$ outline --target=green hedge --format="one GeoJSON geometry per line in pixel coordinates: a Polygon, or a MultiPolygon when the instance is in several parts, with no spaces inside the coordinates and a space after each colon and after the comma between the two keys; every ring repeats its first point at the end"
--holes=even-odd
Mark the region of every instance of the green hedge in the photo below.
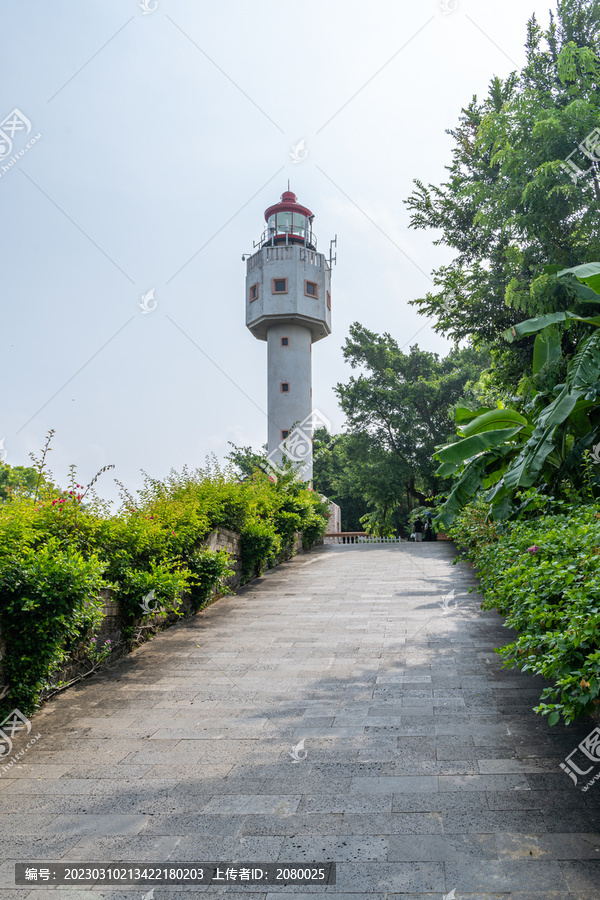
{"type": "Polygon", "coordinates": [[[211,531],[221,526],[241,534],[243,580],[248,580],[291,551],[295,532],[301,531],[311,544],[325,529],[329,511],[318,495],[289,475],[274,482],[259,472],[243,483],[232,470],[222,471],[215,465],[207,469],[172,474],[163,481],[148,478],[135,499],[124,490],[122,506],[115,514],[73,479],[69,490],[60,491],[43,477],[36,492],[29,484],[0,503],[0,629],[6,644],[2,664],[11,689],[1,705],[30,713],[54,685],[57,671],[72,653],[86,654],[92,664],[108,655],[109,647],[100,648],[95,638],[104,617],[98,591],[107,587],[125,618],[124,634],[131,635],[143,614],[142,603],[150,594],[152,612],[181,612],[181,597],[184,591],[195,611],[201,609],[224,578],[232,573],[226,552],[212,552],[203,545],[211,531]]]}
{"type": "Polygon", "coordinates": [[[450,530],[451,535],[465,550],[467,558],[476,566],[485,609],[496,608],[506,619],[506,625],[518,631],[518,638],[498,650],[504,665],[542,676],[552,683],[543,692],[535,711],[547,716],[551,726],[561,719],[567,724],[582,716],[592,715],[596,719],[600,687],[600,510],[595,506],[581,506],[556,515],[543,515],[525,522],[510,523],[505,533],[498,533],[494,524],[486,524],[484,506],[472,505],[461,513],[450,530]]]}

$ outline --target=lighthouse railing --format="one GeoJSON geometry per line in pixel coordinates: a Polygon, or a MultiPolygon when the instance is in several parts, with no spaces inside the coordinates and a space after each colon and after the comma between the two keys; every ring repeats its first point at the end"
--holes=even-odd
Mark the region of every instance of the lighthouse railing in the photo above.
{"type": "Polygon", "coordinates": [[[264,246],[247,259],[247,272],[252,271],[260,262],[262,250],[266,251],[266,261],[279,260],[290,260],[294,258],[297,252],[300,261],[305,262],[318,268],[328,270],[328,263],[323,254],[299,244],[289,243],[291,244],[270,245],[264,246]]]}

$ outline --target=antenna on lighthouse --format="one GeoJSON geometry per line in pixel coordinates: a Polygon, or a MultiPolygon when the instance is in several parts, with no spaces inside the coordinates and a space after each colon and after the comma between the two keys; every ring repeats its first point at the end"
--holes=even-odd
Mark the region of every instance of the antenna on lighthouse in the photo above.
{"type": "Polygon", "coordinates": [[[337,233],[334,238],[330,240],[329,259],[329,266],[331,270],[332,265],[337,263],[337,249],[335,256],[332,256],[332,250],[334,245],[337,248],[337,233]]]}

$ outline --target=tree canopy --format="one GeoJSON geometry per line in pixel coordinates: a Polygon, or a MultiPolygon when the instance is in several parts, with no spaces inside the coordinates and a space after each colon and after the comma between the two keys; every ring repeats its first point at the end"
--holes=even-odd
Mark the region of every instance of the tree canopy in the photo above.
{"type": "Polygon", "coordinates": [[[496,362],[495,379],[509,391],[532,364],[533,340],[508,348],[500,335],[509,326],[532,315],[570,307],[572,300],[567,288],[545,269],[550,262],[562,269],[600,258],[600,233],[597,225],[600,188],[600,4],[597,0],[562,0],[547,29],[542,29],[534,15],[528,24],[525,67],[504,79],[492,78],[486,98],[474,97],[462,111],[457,127],[448,132],[455,141],[447,180],[440,185],[426,184],[415,178],[415,188],[408,201],[412,228],[436,230],[439,234],[433,243],[447,245],[457,253],[452,262],[434,271],[435,291],[413,301],[423,313],[436,318],[434,328],[448,337],[492,346],[496,362]]]}

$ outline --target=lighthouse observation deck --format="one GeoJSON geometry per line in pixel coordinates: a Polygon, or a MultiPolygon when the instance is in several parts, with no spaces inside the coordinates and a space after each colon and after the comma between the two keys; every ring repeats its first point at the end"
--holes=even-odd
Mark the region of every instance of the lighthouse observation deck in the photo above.
{"type": "Polygon", "coordinates": [[[291,260],[296,259],[329,271],[329,264],[324,255],[306,247],[302,244],[298,244],[292,243],[272,246],[266,242],[258,252],[249,257],[247,261],[247,274],[249,275],[253,269],[261,263],[261,250],[265,250],[264,257],[266,261],[281,260],[291,260]]]}

